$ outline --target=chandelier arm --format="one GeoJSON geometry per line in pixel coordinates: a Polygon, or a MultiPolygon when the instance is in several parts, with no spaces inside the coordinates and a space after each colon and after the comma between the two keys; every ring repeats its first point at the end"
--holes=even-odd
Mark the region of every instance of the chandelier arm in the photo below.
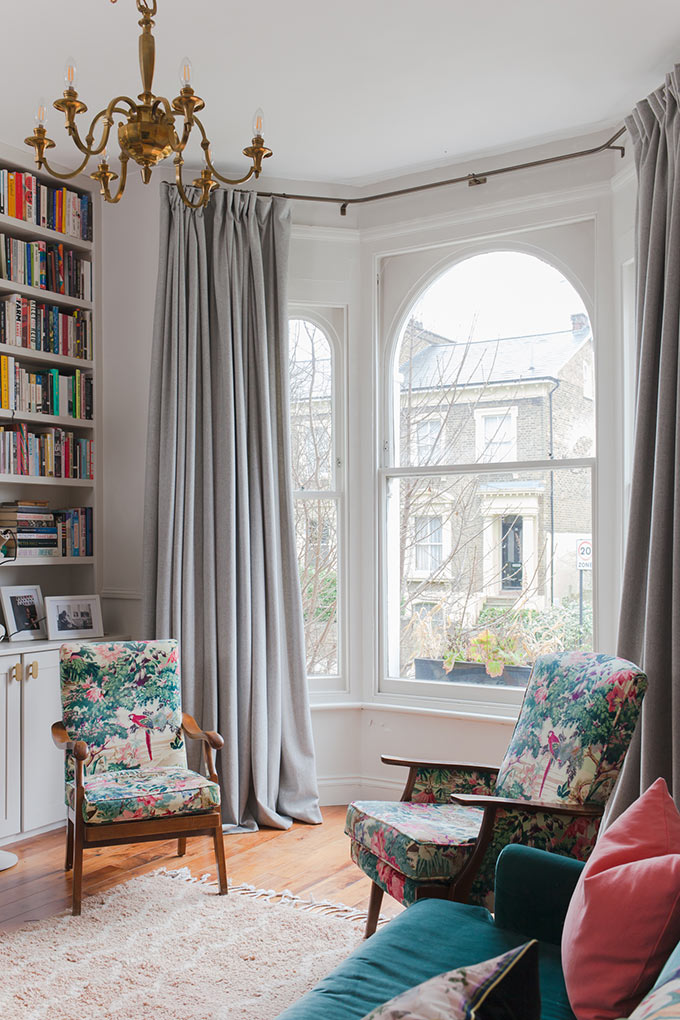
{"type": "Polygon", "coordinates": [[[236,185],[244,183],[250,179],[255,172],[255,167],[252,165],[248,172],[244,177],[234,180],[225,177],[217,171],[212,162],[210,154],[210,142],[207,136],[201,120],[196,116],[192,119],[198,127],[202,137],[201,146],[203,150],[205,163],[213,175],[223,183],[230,185],[236,185]]]}
{"type": "Polygon", "coordinates": [[[230,179],[225,177],[215,170],[210,162],[209,166],[214,176],[224,183],[230,185],[238,185],[247,182],[255,173],[255,168],[251,167],[246,175],[239,179],[230,179]]]}
{"type": "Polygon", "coordinates": [[[175,160],[175,172],[176,184],[182,200],[186,206],[193,210],[196,210],[201,208],[207,206],[210,196],[210,191],[204,188],[200,197],[196,202],[192,202],[189,198],[183,185],[182,176],[182,169],[183,161],[179,153],[175,160]]]}
{"type": "Polygon", "coordinates": [[[70,172],[61,173],[53,169],[49,164],[49,162],[44,155],[42,159],[42,164],[51,176],[63,180],[69,180],[79,175],[83,171],[92,155],[88,152],[84,157],[80,165],[74,170],[70,172]]]}
{"type": "Polygon", "coordinates": [[[175,132],[175,136],[177,139],[177,146],[173,145],[173,150],[177,153],[182,153],[185,149],[190,137],[193,124],[194,123],[186,120],[184,120],[183,130],[181,138],[175,132]]]}
{"type": "Polygon", "coordinates": [[[87,159],[103,151],[107,143],[111,128],[113,122],[106,122],[102,132],[102,137],[99,145],[94,147],[94,131],[96,123],[101,117],[105,115],[106,111],[102,110],[96,116],[93,120],[83,143],[76,124],[73,122],[67,122],[67,128],[70,136],[79,151],[85,155],[87,159]]]}
{"type": "Polygon", "coordinates": [[[84,143],[80,136],[73,111],[67,112],[67,130],[79,151],[90,156],[98,155],[106,148],[113,123],[113,113],[123,116],[127,116],[128,111],[118,108],[118,103],[126,103],[132,111],[135,107],[133,100],[126,96],[118,96],[111,100],[105,109],[100,110],[91,121],[84,143]],[[98,145],[94,146],[94,134],[97,122],[104,117],[104,126],[102,132],[102,136],[98,145]]]}
{"type": "Polygon", "coordinates": [[[108,203],[115,204],[119,202],[122,197],[125,188],[127,176],[127,168],[128,158],[121,153],[120,162],[120,173],[118,186],[115,195],[110,194],[108,178],[104,178],[100,180],[100,192],[108,203]]]}

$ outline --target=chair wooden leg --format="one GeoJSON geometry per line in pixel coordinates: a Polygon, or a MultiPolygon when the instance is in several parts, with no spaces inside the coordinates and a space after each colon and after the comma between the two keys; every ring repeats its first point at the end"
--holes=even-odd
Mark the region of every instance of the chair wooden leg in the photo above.
{"type": "Polygon", "coordinates": [[[181,857],[185,855],[186,851],[186,837],[178,837],[178,851],[177,855],[181,857]]]}
{"type": "Polygon", "coordinates": [[[73,853],[72,899],[72,914],[76,916],[81,914],[82,880],[83,854],[84,834],[84,824],[81,818],[77,818],[75,824],[74,830],[73,853]]]}
{"type": "Polygon", "coordinates": [[[68,871],[72,869],[73,865],[73,849],[74,831],[73,822],[68,818],[67,825],[67,830],[65,862],[65,870],[68,871]]]}
{"type": "Polygon", "coordinates": [[[213,835],[218,874],[220,895],[228,894],[228,885],[226,863],[224,847],[223,834],[220,821],[215,827],[213,835]]]}
{"type": "Polygon", "coordinates": [[[364,937],[368,938],[375,932],[379,918],[380,910],[384,892],[380,886],[373,882],[371,886],[364,937]]]}

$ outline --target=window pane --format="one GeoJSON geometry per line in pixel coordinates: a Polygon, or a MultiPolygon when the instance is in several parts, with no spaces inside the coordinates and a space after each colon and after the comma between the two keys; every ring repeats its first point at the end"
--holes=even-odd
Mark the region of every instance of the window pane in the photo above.
{"type": "Polygon", "coordinates": [[[337,504],[335,499],[322,500],[299,498],[295,502],[296,524],[296,539],[303,606],[308,675],[338,675],[338,595],[337,504]]]}
{"type": "Polygon", "coordinates": [[[447,271],[415,302],[400,338],[395,364],[397,465],[413,466],[581,457],[594,456],[593,339],[586,308],[575,289],[557,270],[533,256],[514,252],[495,252],[470,258],[447,271]]]}
{"type": "Polygon", "coordinates": [[[331,488],[333,484],[332,467],[332,358],[330,342],[324,333],[312,322],[302,319],[294,319],[289,322],[290,411],[291,421],[292,463],[293,487],[297,490],[319,490],[331,488]]]}
{"type": "Polygon", "coordinates": [[[534,657],[543,652],[592,647],[592,560],[584,556],[582,543],[592,544],[591,469],[556,469],[552,471],[447,475],[428,479],[416,475],[389,479],[387,497],[387,547],[388,675],[453,682],[524,686],[534,657]]]}

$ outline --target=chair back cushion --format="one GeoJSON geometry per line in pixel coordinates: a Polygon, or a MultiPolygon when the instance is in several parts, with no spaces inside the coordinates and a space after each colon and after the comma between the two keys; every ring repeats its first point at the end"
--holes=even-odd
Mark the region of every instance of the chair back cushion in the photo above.
{"type": "Polygon", "coordinates": [[[645,674],[634,664],[610,655],[582,652],[566,652],[540,656],[536,659],[513,735],[499,772],[495,790],[497,796],[557,803],[606,803],[621,767],[637,721],[647,683],[645,674]]]}
{"type": "MultiPolygon", "coordinates": [[[[181,693],[177,642],[173,640],[109,643],[72,643],[61,646],[61,691],[64,725],[71,739],[85,741],[91,753],[84,763],[84,773],[88,775],[108,770],[136,769],[152,766],[175,766],[186,768],[186,757],[182,732],[181,693]]],[[[74,773],[73,757],[66,754],[66,780],[71,781],[74,773]]]]}

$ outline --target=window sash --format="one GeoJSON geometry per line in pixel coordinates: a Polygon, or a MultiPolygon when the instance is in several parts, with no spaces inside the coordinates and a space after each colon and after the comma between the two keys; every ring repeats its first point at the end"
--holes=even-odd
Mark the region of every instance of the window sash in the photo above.
{"type": "MultiPolygon", "coordinates": [[[[397,631],[391,629],[398,617],[397,613],[390,614],[387,602],[389,589],[388,572],[388,551],[390,523],[388,519],[388,488],[391,478],[435,478],[449,475],[472,474],[481,476],[509,472],[566,471],[577,468],[590,470],[591,511],[592,531],[594,538],[593,573],[593,605],[597,605],[597,553],[596,528],[597,514],[596,457],[578,459],[514,461],[500,464],[483,462],[427,467],[383,467],[378,470],[379,498],[379,573],[378,594],[380,610],[379,617],[379,674],[377,699],[389,700],[390,696],[421,700],[425,703],[437,704],[441,708],[473,715],[478,708],[481,717],[492,716],[503,719],[514,719],[524,696],[524,689],[491,685],[455,684],[395,676],[389,672],[389,643],[400,639],[397,631]]],[[[596,613],[593,622],[593,647],[598,647],[598,622],[596,613]]]]}

